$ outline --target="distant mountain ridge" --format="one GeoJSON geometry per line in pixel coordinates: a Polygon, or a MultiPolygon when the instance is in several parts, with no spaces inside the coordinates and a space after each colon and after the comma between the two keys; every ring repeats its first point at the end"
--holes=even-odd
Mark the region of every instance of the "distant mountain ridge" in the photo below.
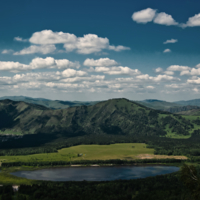
{"type": "Polygon", "coordinates": [[[157,102],[165,102],[163,100],[153,99],[146,99],[141,102],[144,102],[148,103],[157,102]]]}
{"type": "Polygon", "coordinates": [[[180,105],[189,105],[196,106],[200,106],[200,99],[192,99],[194,100],[180,101],[173,102],[176,103],[180,105]]]}
{"type": "MultiPolygon", "coordinates": [[[[200,109],[200,99],[198,99],[187,101],[168,102],[162,100],[152,99],[147,99],[145,100],[137,102],[147,107],[154,109],[166,111],[172,113],[182,114],[181,112],[193,110],[193,111],[196,110],[200,109]]],[[[188,113],[190,113],[189,111],[188,113]]]]}
{"type": "Polygon", "coordinates": [[[173,107],[171,107],[167,109],[164,110],[167,111],[171,113],[184,114],[186,112],[190,113],[188,112],[194,110],[199,110],[200,108],[199,106],[195,106],[187,105],[188,106],[173,107]]]}
{"type": "Polygon", "coordinates": [[[161,110],[165,110],[169,108],[182,106],[177,104],[176,104],[172,102],[168,102],[154,99],[148,99],[146,100],[140,101],[136,101],[137,103],[141,103],[140,104],[153,109],[161,110]]]}
{"type": "MultiPolygon", "coordinates": [[[[157,110],[161,110],[173,113],[180,113],[181,115],[181,112],[186,111],[193,110],[193,114],[195,109],[196,110],[200,109],[200,99],[196,99],[187,101],[183,101],[169,102],[163,100],[153,99],[145,99],[147,100],[137,101],[133,101],[149,108],[155,109],[157,110]]],[[[23,102],[35,104],[44,106],[48,108],[55,109],[63,109],[71,107],[81,106],[85,105],[86,106],[90,105],[94,105],[99,102],[102,102],[100,101],[69,101],[57,100],[53,100],[42,98],[35,98],[23,96],[3,96],[5,97],[0,97],[0,100],[9,99],[15,101],[23,101],[23,102]]],[[[190,111],[186,114],[191,113],[190,111]]]]}
{"type": "Polygon", "coordinates": [[[5,97],[0,97],[0,100],[11,99],[9,100],[16,101],[22,101],[28,103],[36,104],[40,105],[53,109],[64,109],[70,107],[86,105],[93,105],[99,101],[84,101],[86,102],[78,101],[67,101],[55,100],[51,100],[43,98],[34,98],[23,96],[3,96],[5,97]]]}

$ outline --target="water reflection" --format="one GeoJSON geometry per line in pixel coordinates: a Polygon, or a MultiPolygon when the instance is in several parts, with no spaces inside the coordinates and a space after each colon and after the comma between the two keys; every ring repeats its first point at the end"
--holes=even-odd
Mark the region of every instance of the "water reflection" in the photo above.
{"type": "Polygon", "coordinates": [[[11,173],[12,174],[19,177],[23,177],[29,179],[40,180],[63,181],[81,181],[85,180],[92,181],[101,181],[120,180],[118,179],[125,180],[141,178],[142,178],[159,175],[166,174],[178,171],[179,169],[178,167],[168,166],[116,166],[112,167],[79,167],[57,168],[45,169],[33,171],[22,171],[11,173]]]}

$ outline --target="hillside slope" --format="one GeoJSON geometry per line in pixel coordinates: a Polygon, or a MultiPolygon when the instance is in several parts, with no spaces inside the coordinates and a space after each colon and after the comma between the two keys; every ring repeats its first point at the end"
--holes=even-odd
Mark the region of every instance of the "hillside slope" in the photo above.
{"type": "Polygon", "coordinates": [[[180,116],[161,111],[151,109],[125,99],[112,99],[107,101],[101,102],[92,106],[86,106],[72,107],[67,109],[53,110],[42,106],[7,100],[0,101],[0,126],[1,134],[10,134],[19,133],[23,134],[44,133],[54,133],[69,136],[77,136],[89,134],[104,134],[127,135],[161,136],[164,136],[169,133],[172,133],[180,135],[188,135],[192,131],[194,126],[193,123],[180,116]]]}

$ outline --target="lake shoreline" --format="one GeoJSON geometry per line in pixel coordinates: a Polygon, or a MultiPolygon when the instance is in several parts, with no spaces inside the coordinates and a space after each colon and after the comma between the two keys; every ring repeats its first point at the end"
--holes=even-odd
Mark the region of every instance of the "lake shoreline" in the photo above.
{"type": "Polygon", "coordinates": [[[78,165],[73,166],[69,165],[51,166],[36,166],[38,167],[30,166],[11,167],[5,168],[1,168],[0,173],[0,184],[11,184],[22,185],[20,184],[29,185],[36,184],[42,182],[38,180],[32,180],[24,178],[21,178],[13,175],[10,173],[21,171],[33,171],[45,169],[66,168],[77,168],[92,167],[90,168],[110,167],[119,166],[117,167],[128,166],[168,166],[181,167],[183,163],[148,163],[142,164],[138,163],[136,164],[130,164],[132,165],[124,164],[100,164],[99,166],[95,165],[95,166],[90,165],[86,165],[76,166],[78,165]]]}
{"type": "Polygon", "coordinates": [[[43,169],[47,169],[64,168],[74,168],[81,167],[79,168],[90,167],[106,167],[129,166],[170,166],[181,167],[182,165],[182,163],[144,163],[136,163],[134,164],[86,164],[88,165],[80,164],[64,165],[46,166],[36,166],[38,167],[32,166],[26,166],[12,167],[0,168],[1,172],[5,172],[10,173],[20,171],[31,171],[43,169]]]}
{"type": "Polygon", "coordinates": [[[96,166],[98,165],[92,166],[84,166],[86,167],[78,166],[59,167],[53,168],[47,168],[35,170],[22,170],[10,173],[10,174],[14,176],[31,180],[44,181],[85,181],[83,180],[90,181],[104,181],[125,180],[143,178],[152,176],[163,175],[180,171],[180,167],[173,166],[159,165],[126,165],[104,166],[96,166]]]}

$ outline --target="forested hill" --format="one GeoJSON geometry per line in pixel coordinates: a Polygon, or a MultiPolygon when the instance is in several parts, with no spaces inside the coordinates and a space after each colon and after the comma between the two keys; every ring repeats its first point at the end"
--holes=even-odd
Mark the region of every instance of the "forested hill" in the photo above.
{"type": "Polygon", "coordinates": [[[42,106],[8,100],[0,101],[0,126],[1,134],[14,134],[19,133],[23,134],[42,133],[55,133],[67,136],[75,136],[93,134],[105,134],[126,135],[159,136],[163,136],[170,133],[185,135],[192,131],[194,126],[192,122],[178,115],[174,115],[167,112],[160,111],[151,109],[125,99],[112,99],[90,106],[86,106],[72,107],[67,109],[53,110],[42,106]]]}

